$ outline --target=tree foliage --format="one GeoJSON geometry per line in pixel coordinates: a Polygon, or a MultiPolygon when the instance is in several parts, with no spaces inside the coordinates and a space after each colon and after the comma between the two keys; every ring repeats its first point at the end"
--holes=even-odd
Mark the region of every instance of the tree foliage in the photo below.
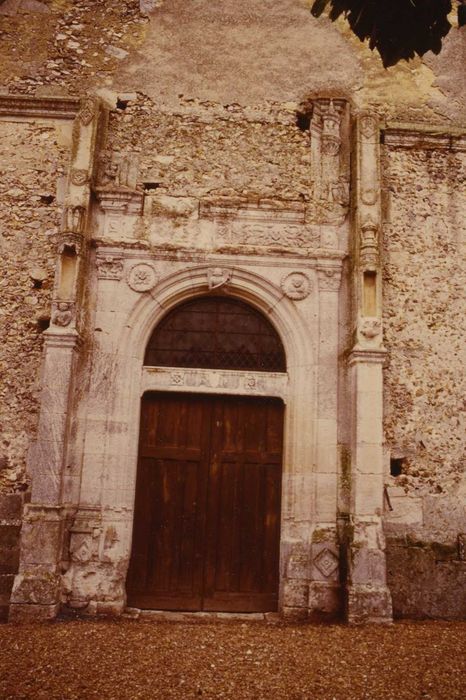
{"type": "MultiPolygon", "coordinates": [[[[430,50],[438,55],[442,46],[442,40],[448,33],[451,27],[448,17],[452,9],[451,0],[315,0],[311,9],[312,16],[318,17],[329,7],[329,18],[333,21],[343,15],[352,30],[361,41],[368,39],[370,48],[378,51],[386,68],[403,59],[408,60],[417,55],[421,56],[430,50]]],[[[458,22],[460,27],[466,23],[466,0],[458,0],[458,22]]]]}

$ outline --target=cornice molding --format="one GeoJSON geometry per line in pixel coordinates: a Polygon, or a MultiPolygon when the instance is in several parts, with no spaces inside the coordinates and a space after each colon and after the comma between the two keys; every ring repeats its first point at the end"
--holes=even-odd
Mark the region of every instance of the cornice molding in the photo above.
{"type": "Polygon", "coordinates": [[[24,95],[4,94],[0,94],[0,119],[3,117],[14,117],[21,118],[36,117],[43,118],[73,120],[76,116],[80,108],[80,99],[77,97],[39,97],[24,95]]]}

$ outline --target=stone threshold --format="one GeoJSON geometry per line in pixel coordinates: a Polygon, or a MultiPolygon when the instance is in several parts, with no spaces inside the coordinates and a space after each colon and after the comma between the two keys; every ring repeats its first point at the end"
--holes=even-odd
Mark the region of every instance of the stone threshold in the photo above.
{"type": "Polygon", "coordinates": [[[144,620],[164,622],[234,622],[238,621],[245,622],[265,622],[269,624],[277,624],[282,622],[282,616],[277,612],[253,613],[207,612],[202,611],[196,612],[171,611],[157,610],[150,610],[127,607],[122,614],[123,618],[138,620],[144,620]]]}

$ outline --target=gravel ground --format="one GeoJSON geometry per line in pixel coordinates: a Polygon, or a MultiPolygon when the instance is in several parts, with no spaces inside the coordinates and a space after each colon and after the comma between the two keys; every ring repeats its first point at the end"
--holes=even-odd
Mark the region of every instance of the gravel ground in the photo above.
{"type": "Polygon", "coordinates": [[[349,628],[344,626],[270,625],[263,623],[161,623],[125,620],[114,622],[73,621],[40,626],[0,626],[0,698],[71,699],[197,699],[227,698],[259,700],[276,700],[424,699],[466,700],[466,623],[429,622],[396,624],[388,627],[349,628]]]}

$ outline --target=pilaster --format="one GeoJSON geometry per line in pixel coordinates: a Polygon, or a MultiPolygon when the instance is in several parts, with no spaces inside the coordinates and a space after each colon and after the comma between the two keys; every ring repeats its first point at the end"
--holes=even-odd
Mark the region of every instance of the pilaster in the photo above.
{"type": "Polygon", "coordinates": [[[99,101],[92,96],[82,99],[74,124],[71,156],[61,230],[56,236],[56,265],[50,327],[45,333],[44,353],[41,378],[41,404],[37,440],[30,453],[29,468],[32,478],[32,491],[31,502],[26,511],[21,538],[20,569],[13,587],[10,610],[10,620],[50,619],[57,614],[61,596],[61,566],[65,533],[69,526],[69,517],[74,508],[68,501],[64,489],[65,472],[75,465],[69,464],[71,432],[70,419],[76,394],[75,389],[76,372],[83,340],[84,287],[88,245],[88,227],[90,196],[90,184],[94,175],[95,154],[102,114],[99,101]]]}
{"type": "Polygon", "coordinates": [[[383,487],[383,398],[382,369],[386,354],[382,341],[381,232],[379,126],[375,115],[364,113],[357,116],[354,128],[353,186],[354,199],[353,206],[353,346],[348,362],[351,403],[351,481],[350,514],[347,536],[348,557],[347,606],[348,621],[354,624],[366,622],[387,622],[392,620],[391,596],[386,584],[385,546],[382,529],[383,487]]]}
{"type": "Polygon", "coordinates": [[[320,620],[336,617],[340,611],[339,545],[336,527],[337,507],[338,455],[337,451],[338,355],[339,309],[339,294],[341,279],[341,264],[323,260],[318,262],[317,271],[319,302],[319,328],[317,394],[317,414],[315,484],[315,517],[311,545],[311,563],[309,595],[309,618],[320,620]]]}

